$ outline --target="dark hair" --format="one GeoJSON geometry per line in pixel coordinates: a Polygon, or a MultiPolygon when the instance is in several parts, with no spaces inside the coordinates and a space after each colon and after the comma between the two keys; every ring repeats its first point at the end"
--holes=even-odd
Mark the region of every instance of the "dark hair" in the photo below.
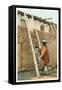
{"type": "Polygon", "coordinates": [[[43,42],[43,45],[46,46],[46,42],[43,42]]]}

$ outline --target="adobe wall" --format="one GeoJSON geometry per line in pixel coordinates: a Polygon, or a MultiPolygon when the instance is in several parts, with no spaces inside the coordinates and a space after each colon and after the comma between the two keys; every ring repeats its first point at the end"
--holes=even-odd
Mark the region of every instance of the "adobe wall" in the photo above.
{"type": "MultiPolygon", "coordinates": [[[[18,45],[18,67],[20,68],[21,67],[22,69],[21,65],[21,60],[23,65],[23,67],[27,69],[32,68],[34,68],[34,62],[31,48],[29,39],[27,31],[27,28],[19,27],[18,27],[18,35],[19,33],[18,40],[19,38],[18,45]],[[22,53],[21,48],[21,43],[23,43],[23,53],[22,53]],[[23,60],[22,62],[21,55],[22,54],[23,56],[23,60]],[[20,41],[21,41],[21,42],[20,43],[20,41]]],[[[49,65],[56,65],[57,61],[57,57],[56,59],[57,55],[57,50],[56,37],[55,37],[51,34],[46,33],[42,32],[40,32],[42,33],[38,32],[40,38],[41,44],[42,46],[42,39],[45,38],[46,38],[48,42],[47,47],[48,45],[49,55],[50,60],[49,65]]],[[[37,40],[34,44],[38,44],[37,40]]]]}
{"type": "MultiPolygon", "coordinates": [[[[25,25],[21,23],[21,19],[24,19],[24,17],[19,16],[18,19],[18,67],[20,71],[20,68],[30,69],[29,68],[31,69],[34,68],[34,62],[31,48],[29,39],[26,25],[25,25]],[[22,43],[22,47],[21,45],[22,43]],[[22,50],[24,51],[21,51],[22,50]]],[[[55,30],[54,34],[54,36],[52,32],[48,32],[52,30],[50,30],[51,28],[47,25],[45,23],[45,27],[46,27],[44,32],[42,31],[40,31],[40,25],[44,24],[42,23],[37,22],[39,21],[35,21],[35,27],[34,28],[34,25],[32,19],[28,19],[28,25],[31,31],[35,30],[34,29],[36,26],[36,30],[38,30],[38,33],[40,38],[41,44],[42,46],[42,41],[44,38],[47,39],[48,43],[47,44],[49,52],[49,56],[50,60],[49,65],[56,65],[57,63],[57,57],[56,59],[57,55],[57,44],[56,37],[57,39],[56,32],[55,30]]],[[[38,42],[36,41],[32,41],[36,43],[33,44],[38,44],[38,42]]],[[[32,34],[34,33],[32,32],[31,32],[32,34]]]]}

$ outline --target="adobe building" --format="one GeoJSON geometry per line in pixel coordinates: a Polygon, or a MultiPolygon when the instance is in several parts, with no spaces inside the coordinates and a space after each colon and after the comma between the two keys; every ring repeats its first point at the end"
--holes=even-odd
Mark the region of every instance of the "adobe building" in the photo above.
{"type": "Polygon", "coordinates": [[[33,54],[31,48],[30,42],[28,34],[28,30],[26,29],[28,29],[27,25],[28,23],[29,28],[32,38],[32,40],[35,52],[36,52],[36,56],[40,55],[39,54],[39,50],[35,48],[37,47],[35,46],[38,46],[38,43],[37,38],[35,34],[35,31],[33,30],[37,30],[41,44],[42,47],[42,40],[45,39],[46,39],[48,43],[47,44],[49,52],[49,58],[50,60],[49,65],[56,66],[57,64],[57,24],[53,23],[54,22],[49,22],[46,20],[39,17],[28,14],[26,14],[27,18],[27,22],[28,22],[26,25],[26,21],[25,17],[24,12],[18,11],[18,68],[19,72],[22,68],[26,69],[30,69],[30,70],[34,68],[35,67],[33,58],[33,54]]]}

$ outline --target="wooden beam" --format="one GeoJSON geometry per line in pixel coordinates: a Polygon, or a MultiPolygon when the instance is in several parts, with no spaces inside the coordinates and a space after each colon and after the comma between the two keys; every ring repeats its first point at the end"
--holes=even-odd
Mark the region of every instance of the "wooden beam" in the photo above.
{"type": "Polygon", "coordinates": [[[24,16],[24,13],[20,11],[18,11],[18,15],[21,14],[21,16],[24,16]]]}
{"type": "Polygon", "coordinates": [[[30,18],[31,18],[31,15],[30,14],[26,14],[27,17],[30,18]]]}

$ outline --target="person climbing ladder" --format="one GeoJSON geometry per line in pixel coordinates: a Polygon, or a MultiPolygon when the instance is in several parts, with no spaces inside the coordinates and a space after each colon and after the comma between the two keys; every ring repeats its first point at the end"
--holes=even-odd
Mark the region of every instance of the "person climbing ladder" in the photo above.
{"type": "Polygon", "coordinates": [[[49,55],[47,45],[46,46],[47,41],[45,40],[43,40],[42,43],[43,43],[43,47],[41,48],[39,48],[40,56],[41,65],[44,67],[44,74],[48,74],[48,66],[47,68],[49,61],[49,55]]]}

